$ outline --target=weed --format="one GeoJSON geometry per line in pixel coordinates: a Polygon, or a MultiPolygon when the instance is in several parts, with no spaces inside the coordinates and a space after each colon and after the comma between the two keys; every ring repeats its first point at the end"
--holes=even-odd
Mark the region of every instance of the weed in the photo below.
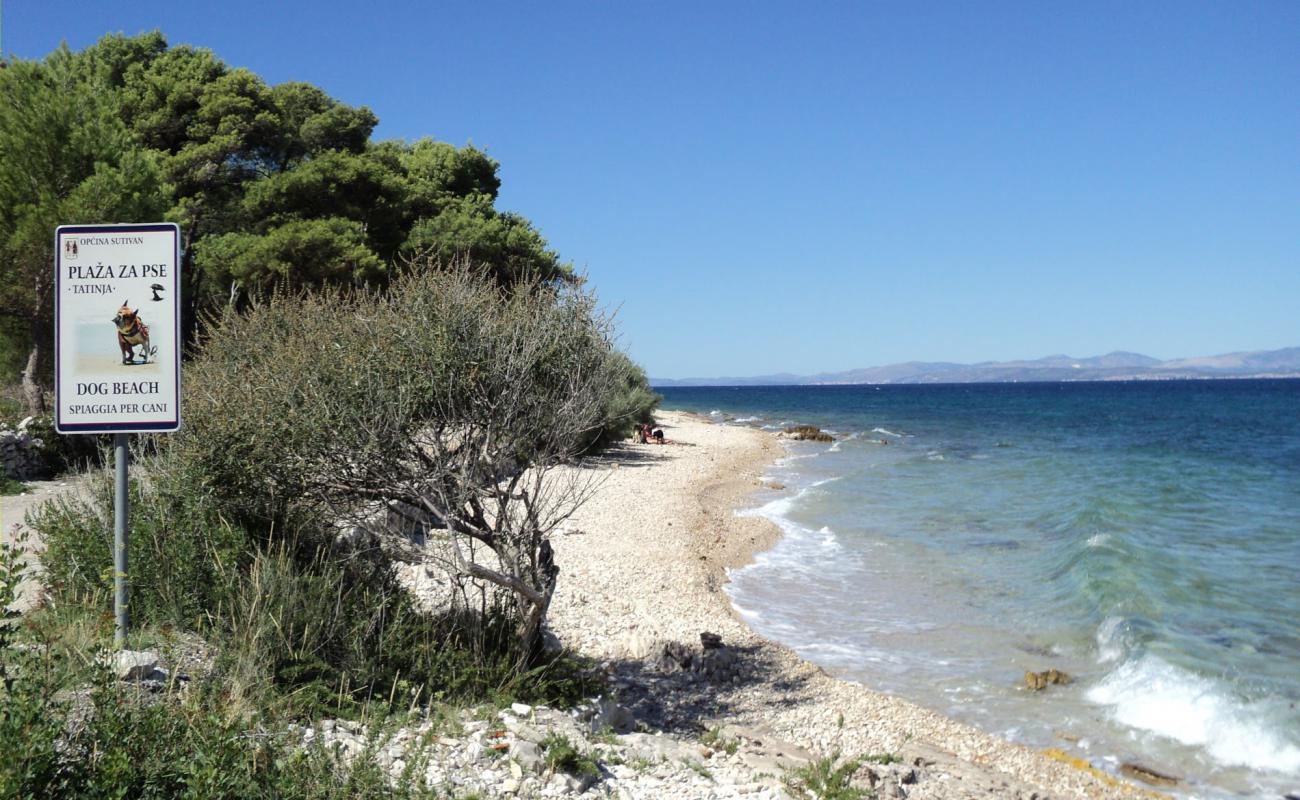
{"type": "Polygon", "coordinates": [[[614,745],[618,743],[617,735],[613,728],[605,726],[591,736],[592,741],[609,745],[614,745]]]}
{"type": "Polygon", "coordinates": [[[725,752],[729,755],[733,755],[737,752],[739,745],[738,740],[732,737],[728,737],[724,735],[720,727],[714,727],[709,729],[699,736],[701,743],[713,749],[725,752]]]}
{"type": "Polygon", "coordinates": [[[567,737],[562,734],[551,732],[540,744],[544,752],[544,763],[553,771],[566,773],[577,776],[599,777],[600,771],[595,761],[577,749],[567,737]]]}
{"type": "Polygon", "coordinates": [[[811,800],[865,800],[874,796],[873,792],[851,785],[852,778],[862,764],[862,759],[852,759],[840,762],[839,752],[818,760],[805,766],[787,771],[782,780],[787,789],[793,797],[811,800]]]}

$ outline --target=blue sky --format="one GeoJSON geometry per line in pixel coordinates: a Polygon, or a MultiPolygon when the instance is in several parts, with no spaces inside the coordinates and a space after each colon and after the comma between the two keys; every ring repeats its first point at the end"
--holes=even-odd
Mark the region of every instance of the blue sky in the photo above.
{"type": "Polygon", "coordinates": [[[656,377],[829,371],[909,360],[971,361],[1134,350],[1165,358],[1300,344],[1300,2],[787,3],[603,3],[81,2],[6,0],[3,11],[3,48],[21,57],[40,57],[63,41],[79,49],[109,31],[163,30],[170,42],[208,47],[229,64],[249,67],[270,82],[301,79],[378,113],[380,137],[434,138],[482,146],[502,163],[502,205],[534,219],[553,246],[584,270],[605,304],[617,310],[625,348],[656,377]]]}

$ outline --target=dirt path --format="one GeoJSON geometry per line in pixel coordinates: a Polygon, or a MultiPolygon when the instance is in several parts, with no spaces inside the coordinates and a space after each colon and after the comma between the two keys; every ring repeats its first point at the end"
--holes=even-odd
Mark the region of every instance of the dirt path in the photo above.
{"type": "MultiPolygon", "coordinates": [[[[0,541],[10,543],[24,531],[30,532],[26,526],[27,515],[44,503],[60,496],[82,491],[89,485],[89,475],[76,475],[49,481],[32,481],[26,483],[27,489],[23,494],[0,496],[0,541]]],[[[36,599],[36,582],[30,579],[21,586],[17,608],[24,611],[31,607],[36,599]]],[[[29,570],[39,570],[39,556],[44,544],[33,536],[27,540],[29,570]]]]}

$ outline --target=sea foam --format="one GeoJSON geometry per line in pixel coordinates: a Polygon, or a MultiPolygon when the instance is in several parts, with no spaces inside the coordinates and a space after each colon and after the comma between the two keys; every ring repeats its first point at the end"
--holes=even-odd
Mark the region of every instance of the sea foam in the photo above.
{"type": "Polygon", "coordinates": [[[1284,772],[1300,772],[1300,748],[1268,723],[1275,713],[1268,701],[1247,701],[1236,698],[1230,688],[1216,680],[1196,675],[1149,654],[1122,664],[1085,694],[1089,701],[1109,707],[1112,718],[1125,725],[1152,732],[1183,743],[1201,747],[1220,764],[1284,772]]]}

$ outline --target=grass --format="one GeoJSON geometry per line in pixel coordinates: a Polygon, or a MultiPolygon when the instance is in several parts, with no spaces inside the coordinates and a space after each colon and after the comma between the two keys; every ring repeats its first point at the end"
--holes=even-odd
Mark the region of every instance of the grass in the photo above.
{"type": "Polygon", "coordinates": [[[715,726],[702,733],[699,738],[701,743],[716,751],[722,751],[729,755],[734,755],[740,746],[737,739],[725,735],[720,727],[715,726]]]}
{"type": "Polygon", "coordinates": [[[593,759],[579,751],[566,736],[553,732],[540,742],[544,752],[544,762],[552,771],[561,772],[580,777],[599,778],[600,768],[593,759]]]}
{"type": "Polygon", "coordinates": [[[617,734],[612,727],[605,726],[591,736],[592,741],[609,745],[613,745],[618,744],[617,734]]]}
{"type": "Polygon", "coordinates": [[[792,797],[809,800],[865,800],[876,797],[872,791],[851,785],[852,779],[864,761],[858,758],[841,761],[838,752],[830,756],[820,759],[802,767],[787,771],[781,780],[792,797]]]}
{"type": "Polygon", "coordinates": [[[16,396],[21,392],[21,388],[14,384],[7,384],[0,391],[0,423],[7,423],[11,425],[15,425],[26,416],[26,404],[16,396]]]}
{"type": "Polygon", "coordinates": [[[6,496],[19,495],[23,493],[27,490],[26,484],[8,476],[0,476],[0,495],[6,496]]]}
{"type": "MultiPolygon", "coordinates": [[[[417,716],[434,718],[437,730],[459,731],[464,697],[451,701],[426,697],[418,705],[403,695],[404,673],[395,673],[380,692],[354,695],[322,683],[327,700],[313,704],[302,702],[313,683],[277,686],[273,680],[256,692],[241,683],[268,673],[249,674],[249,660],[263,651],[226,638],[205,643],[192,632],[143,620],[132,629],[131,647],[158,651],[174,672],[180,653],[219,648],[209,676],[201,667],[187,684],[177,681],[155,695],[115,681],[98,658],[112,645],[112,616],[101,610],[106,597],[91,593],[76,603],[51,603],[21,617],[6,611],[0,629],[0,730],[0,797],[70,798],[160,796],[404,799],[446,796],[444,791],[423,788],[418,750],[407,758],[406,774],[392,781],[368,751],[346,766],[319,746],[305,747],[287,733],[289,724],[344,711],[374,731],[385,730],[417,716]]],[[[583,663],[571,660],[549,663],[499,684],[494,691],[501,697],[545,698],[550,691],[569,698],[590,680],[583,663]]],[[[302,613],[275,605],[276,582],[251,584],[262,593],[264,615],[250,615],[250,638],[271,636],[269,629],[300,627],[302,613]]],[[[23,570],[23,541],[0,545],[0,609],[14,598],[23,570]]],[[[578,775],[599,775],[597,765],[566,742],[554,741],[547,758],[560,769],[578,775]]],[[[267,643],[294,642],[296,637],[279,631],[267,643]]],[[[456,669],[470,669],[470,662],[455,662],[456,669]]]]}
{"type": "MultiPolygon", "coordinates": [[[[96,657],[111,644],[111,623],[74,607],[44,610],[22,617],[6,610],[0,632],[0,761],[0,797],[87,798],[111,797],[308,798],[426,798],[434,795],[410,780],[391,782],[369,753],[345,767],[319,746],[303,748],[287,731],[287,720],[262,710],[250,715],[232,713],[224,686],[218,681],[200,682],[186,692],[173,685],[157,695],[118,682],[96,657]]],[[[15,599],[22,572],[22,541],[0,544],[0,609],[15,599]]],[[[140,640],[162,644],[170,635],[165,631],[140,631],[140,640]]]]}

